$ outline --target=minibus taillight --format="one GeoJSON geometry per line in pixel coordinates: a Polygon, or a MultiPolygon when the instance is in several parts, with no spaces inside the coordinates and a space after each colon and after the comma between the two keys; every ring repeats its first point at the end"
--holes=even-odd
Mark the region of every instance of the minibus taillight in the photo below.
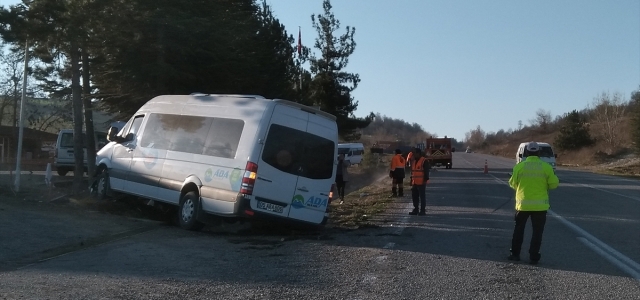
{"type": "Polygon", "coordinates": [[[251,162],[247,162],[244,174],[242,179],[242,183],[240,193],[250,195],[252,194],[256,178],[257,178],[257,173],[258,165],[255,163],[251,162]]]}
{"type": "Polygon", "coordinates": [[[336,188],[335,184],[336,183],[332,184],[329,194],[328,204],[331,204],[331,202],[334,196],[334,192],[333,192],[335,189],[336,188]]]}

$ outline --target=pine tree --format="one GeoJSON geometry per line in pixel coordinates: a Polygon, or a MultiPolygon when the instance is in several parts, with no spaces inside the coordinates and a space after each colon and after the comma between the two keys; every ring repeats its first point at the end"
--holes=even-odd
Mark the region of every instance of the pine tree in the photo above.
{"type": "Polygon", "coordinates": [[[356,118],[353,114],[359,103],[353,99],[351,93],[357,86],[360,81],[359,74],[342,71],[347,66],[349,56],[354,53],[356,44],[354,40],[355,29],[347,25],[346,33],[341,36],[334,36],[335,32],[340,28],[340,23],[331,11],[332,7],[329,0],[323,0],[323,14],[312,15],[313,26],[318,34],[314,45],[321,53],[321,57],[311,56],[310,61],[311,71],[313,78],[310,87],[310,101],[315,105],[336,116],[340,136],[345,140],[357,140],[360,136],[358,130],[366,127],[374,118],[373,112],[364,118],[356,118]]]}
{"type": "Polygon", "coordinates": [[[576,110],[574,110],[564,116],[563,125],[560,130],[560,134],[556,137],[555,144],[560,150],[574,150],[586,146],[592,145],[593,141],[589,133],[585,118],[576,110]]]}

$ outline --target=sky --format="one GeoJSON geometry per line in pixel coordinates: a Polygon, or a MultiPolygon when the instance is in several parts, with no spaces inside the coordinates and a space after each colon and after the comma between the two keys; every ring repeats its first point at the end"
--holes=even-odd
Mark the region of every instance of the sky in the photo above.
{"type": "MultiPolygon", "coordinates": [[[[519,121],[528,126],[540,109],[551,113],[552,117],[586,108],[602,93],[620,93],[628,101],[632,92],[640,88],[640,0],[532,0],[331,0],[332,11],[342,26],[335,34],[344,35],[346,26],[355,27],[356,48],[345,71],[359,74],[361,81],[353,95],[358,104],[355,116],[363,117],[372,112],[411,123],[418,123],[429,133],[464,140],[465,134],[479,127],[487,133],[518,128],[519,121]]],[[[322,13],[322,0],[267,0],[274,13],[289,33],[297,38],[300,27],[303,45],[312,48],[317,34],[312,26],[311,15],[322,13]]],[[[0,0],[0,5],[16,4],[17,0],[0,0]]]]}
{"type": "MultiPolygon", "coordinates": [[[[336,32],[344,35],[347,25],[355,28],[356,50],[349,60],[347,71],[359,74],[362,81],[352,95],[359,104],[355,115],[360,117],[372,112],[418,124],[430,133],[464,140],[465,134],[480,126],[486,133],[518,128],[518,122],[529,125],[540,109],[550,112],[553,117],[586,108],[602,93],[621,93],[626,101],[640,85],[640,0],[538,0],[534,1],[514,0],[332,0],[333,13],[343,27],[336,32]]],[[[317,34],[312,26],[311,15],[322,13],[322,0],[267,0],[280,22],[296,37],[300,26],[303,46],[312,47],[317,34]]]]}

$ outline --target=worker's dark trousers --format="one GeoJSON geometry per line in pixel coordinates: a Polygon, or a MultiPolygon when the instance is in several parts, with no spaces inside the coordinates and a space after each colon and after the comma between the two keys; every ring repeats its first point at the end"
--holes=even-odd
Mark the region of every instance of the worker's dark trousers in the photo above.
{"type": "Polygon", "coordinates": [[[530,257],[531,259],[536,261],[540,259],[540,255],[539,253],[541,245],[542,237],[546,220],[547,211],[517,211],[515,215],[515,226],[512,239],[511,254],[519,256],[520,254],[521,248],[523,241],[525,228],[528,218],[531,217],[532,229],[532,234],[529,251],[530,257]]]}
{"type": "Polygon", "coordinates": [[[425,210],[426,206],[426,184],[422,184],[424,185],[412,185],[411,192],[412,190],[412,197],[414,208],[417,209],[419,208],[418,204],[419,205],[421,210],[425,210]]]}

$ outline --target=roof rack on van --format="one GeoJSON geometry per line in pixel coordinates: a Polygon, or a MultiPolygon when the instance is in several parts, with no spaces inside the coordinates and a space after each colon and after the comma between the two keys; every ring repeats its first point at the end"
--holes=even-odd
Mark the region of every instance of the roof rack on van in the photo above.
{"type": "Polygon", "coordinates": [[[258,95],[252,95],[232,94],[211,94],[196,92],[189,94],[192,96],[204,96],[223,97],[243,98],[266,99],[262,96],[258,95]]]}
{"type": "Polygon", "coordinates": [[[336,116],[333,115],[327,112],[323,111],[316,107],[309,106],[299,103],[287,100],[281,99],[272,99],[273,101],[282,103],[290,106],[297,107],[301,109],[310,113],[319,114],[324,116],[333,120],[336,120],[336,116]]]}

